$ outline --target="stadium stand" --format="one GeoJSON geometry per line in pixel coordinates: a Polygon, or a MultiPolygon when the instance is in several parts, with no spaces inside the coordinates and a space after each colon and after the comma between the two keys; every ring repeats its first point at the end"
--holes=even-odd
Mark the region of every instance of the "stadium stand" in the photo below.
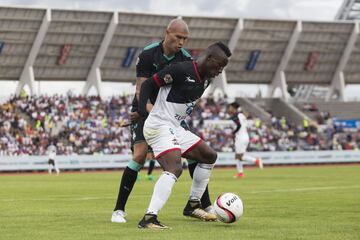
{"type": "MultiPolygon", "coordinates": [[[[1,155],[31,154],[40,155],[44,153],[46,145],[56,137],[58,141],[60,154],[129,153],[129,131],[125,128],[119,128],[120,123],[127,120],[129,97],[115,97],[106,101],[101,90],[101,82],[134,82],[136,57],[142,48],[152,42],[161,40],[166,25],[174,16],[137,13],[89,11],[6,7],[0,7],[0,80],[19,80],[15,95],[19,96],[25,85],[29,85],[30,97],[13,97],[1,107],[1,155]],[[35,81],[61,81],[84,81],[83,96],[87,95],[93,86],[100,97],[43,96],[36,97],[34,86],[35,81]]],[[[270,87],[266,98],[238,99],[244,109],[252,115],[251,150],[282,150],[337,149],[344,148],[345,140],[352,142],[353,148],[358,148],[359,139],[356,122],[359,118],[359,103],[343,103],[345,84],[360,84],[359,60],[359,23],[354,21],[335,21],[327,22],[299,21],[183,16],[192,32],[187,48],[194,57],[210,44],[216,41],[222,41],[228,44],[233,53],[228,66],[220,77],[219,85],[211,84],[210,97],[217,86],[226,94],[226,84],[266,84],[270,87]],[[355,122],[355,127],[348,129],[331,122],[333,117],[355,122]],[[332,102],[308,101],[314,93],[318,84],[324,89],[316,96],[332,102]],[[291,98],[290,89],[297,90],[296,98],[291,98]],[[280,89],[280,98],[273,98],[280,89]],[[308,111],[314,105],[317,111],[308,111]],[[304,127],[307,117],[310,121],[304,127]]],[[[231,151],[232,139],[225,128],[229,127],[224,113],[225,101],[215,102],[210,100],[200,103],[204,111],[195,113],[190,122],[218,151],[231,151]],[[212,120],[220,121],[222,124],[212,124],[212,120]]]]}
{"type": "MultiPolygon", "coordinates": [[[[0,7],[0,25],[1,57],[0,80],[20,80],[16,93],[18,95],[24,85],[28,84],[33,92],[33,82],[47,80],[86,81],[83,94],[87,94],[91,87],[95,87],[101,97],[101,81],[120,82],[134,82],[136,56],[142,47],[162,38],[164,26],[175,16],[137,13],[86,11],[0,7]]],[[[211,43],[218,41],[226,42],[234,53],[225,73],[221,76],[223,84],[230,83],[270,84],[268,97],[272,97],[279,87],[283,99],[288,100],[288,87],[294,87],[305,84],[328,86],[327,99],[336,97],[342,101],[344,84],[360,83],[358,64],[359,26],[357,22],[347,21],[318,22],[306,21],[291,21],[184,16],[191,30],[191,39],[186,47],[194,57],[211,43]]]]}
{"type": "MultiPolygon", "coordinates": [[[[54,95],[50,97],[46,96],[36,97],[13,98],[6,103],[1,105],[2,110],[0,116],[1,123],[0,128],[0,155],[44,155],[48,144],[56,139],[59,154],[66,155],[75,153],[80,154],[130,154],[130,132],[128,128],[120,128],[121,122],[128,122],[128,113],[131,106],[131,96],[113,97],[108,100],[102,100],[98,97],[68,97],[54,95]]],[[[334,125],[330,116],[320,122],[312,123],[307,126],[293,124],[284,117],[271,116],[270,122],[264,122],[260,119],[249,114],[250,132],[250,151],[276,151],[350,149],[360,149],[360,133],[357,129],[347,128],[334,125]]],[[[216,102],[211,99],[203,99],[188,120],[190,127],[215,149],[221,152],[233,152],[233,137],[232,133],[233,124],[226,114],[227,101],[223,98],[216,102]]]]}
{"type": "Polygon", "coordinates": [[[128,120],[128,110],[132,100],[128,97],[115,97],[105,101],[102,100],[98,97],[64,97],[55,95],[50,97],[45,96],[37,97],[14,98],[1,106],[3,111],[0,116],[1,123],[0,130],[0,137],[1,155],[44,155],[48,144],[52,141],[56,141],[59,154],[69,155],[73,153],[82,154],[92,154],[96,153],[107,154],[113,154],[130,153],[130,134],[129,129],[119,127],[121,123],[128,120]]]}
{"type": "Polygon", "coordinates": [[[319,114],[326,112],[330,114],[332,117],[343,120],[356,119],[360,119],[360,102],[334,102],[336,101],[324,102],[318,101],[316,102],[299,102],[295,103],[296,107],[305,113],[310,119],[314,119],[318,118],[319,114]]]}

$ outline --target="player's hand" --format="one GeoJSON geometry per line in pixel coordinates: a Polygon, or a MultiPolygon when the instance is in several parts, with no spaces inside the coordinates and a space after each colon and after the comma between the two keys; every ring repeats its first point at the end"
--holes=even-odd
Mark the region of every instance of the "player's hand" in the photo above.
{"type": "Polygon", "coordinates": [[[130,114],[130,118],[131,122],[137,122],[141,117],[139,113],[137,112],[131,112],[130,114]]]}
{"type": "Polygon", "coordinates": [[[149,101],[146,105],[146,109],[148,113],[150,113],[153,107],[153,103],[152,105],[149,101]]]}
{"type": "Polygon", "coordinates": [[[190,127],[189,126],[186,122],[186,120],[185,122],[184,120],[180,122],[181,127],[183,127],[186,131],[190,131],[190,127]]]}

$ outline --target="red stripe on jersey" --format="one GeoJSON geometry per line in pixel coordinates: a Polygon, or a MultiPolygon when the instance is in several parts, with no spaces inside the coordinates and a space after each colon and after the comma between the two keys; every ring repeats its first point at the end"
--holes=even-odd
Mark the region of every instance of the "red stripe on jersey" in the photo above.
{"type": "Polygon", "coordinates": [[[193,61],[194,68],[197,76],[198,80],[201,81],[200,75],[199,74],[197,65],[195,61],[193,61]]]}
{"type": "Polygon", "coordinates": [[[155,157],[156,160],[158,158],[169,152],[174,151],[178,151],[176,150],[181,151],[181,149],[179,148],[172,148],[167,150],[166,150],[160,153],[156,156],[155,157]]]}
{"type": "Polygon", "coordinates": [[[157,74],[156,72],[153,76],[153,78],[155,82],[155,83],[160,89],[161,84],[157,74]]]}

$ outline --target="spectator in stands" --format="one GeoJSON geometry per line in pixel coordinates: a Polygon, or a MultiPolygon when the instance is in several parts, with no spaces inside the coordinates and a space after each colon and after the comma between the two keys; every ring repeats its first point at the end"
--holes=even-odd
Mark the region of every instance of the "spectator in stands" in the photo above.
{"type": "MultiPolygon", "coordinates": [[[[5,103],[0,105],[0,155],[45,155],[49,140],[54,137],[58,138],[57,148],[58,154],[127,154],[131,152],[129,148],[130,134],[128,128],[119,128],[119,123],[128,119],[128,109],[130,108],[132,96],[113,97],[108,100],[103,100],[98,97],[68,96],[56,95],[52,96],[38,96],[13,97],[5,103]]],[[[307,126],[291,126],[286,119],[280,119],[273,116],[270,123],[266,124],[255,118],[248,118],[250,142],[248,151],[274,151],[359,149],[360,143],[360,129],[349,130],[338,124],[334,125],[329,112],[319,113],[321,117],[315,125],[309,122],[307,126]]],[[[198,107],[206,110],[194,109],[189,125],[194,126],[194,131],[206,141],[217,151],[232,151],[233,141],[230,128],[224,122],[227,102],[224,98],[216,102],[211,99],[201,99],[198,107]],[[210,124],[211,120],[218,124],[210,124]]]]}

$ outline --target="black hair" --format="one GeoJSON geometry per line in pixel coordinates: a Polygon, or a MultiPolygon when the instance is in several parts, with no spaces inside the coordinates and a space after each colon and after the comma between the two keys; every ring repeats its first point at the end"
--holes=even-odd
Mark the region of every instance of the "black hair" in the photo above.
{"type": "Polygon", "coordinates": [[[235,108],[236,109],[238,109],[240,105],[236,102],[233,102],[228,105],[231,106],[235,108]]]}
{"type": "Polygon", "coordinates": [[[215,45],[221,49],[225,54],[227,57],[230,57],[232,54],[229,48],[223,43],[219,41],[220,42],[215,43],[214,45],[215,45]]]}

